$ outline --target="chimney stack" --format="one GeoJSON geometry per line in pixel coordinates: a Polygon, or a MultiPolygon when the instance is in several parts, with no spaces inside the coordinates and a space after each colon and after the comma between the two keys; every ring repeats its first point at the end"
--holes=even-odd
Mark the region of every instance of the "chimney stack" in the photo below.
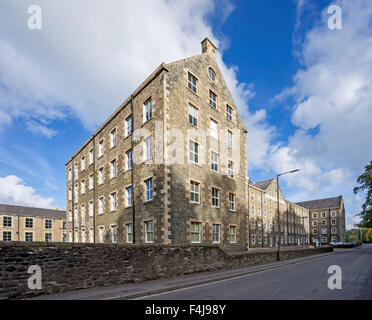
{"type": "Polygon", "coordinates": [[[217,49],[215,45],[206,37],[201,43],[202,45],[202,53],[207,53],[214,57],[216,56],[216,53],[217,49]]]}

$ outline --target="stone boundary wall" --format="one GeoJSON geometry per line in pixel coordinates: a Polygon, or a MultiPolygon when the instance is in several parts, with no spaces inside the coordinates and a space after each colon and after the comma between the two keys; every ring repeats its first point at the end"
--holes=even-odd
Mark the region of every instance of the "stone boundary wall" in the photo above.
{"type": "MultiPolygon", "coordinates": [[[[43,294],[49,294],[94,287],[115,285],[156,279],[167,278],[185,274],[223,269],[228,269],[272,262],[276,262],[276,252],[251,252],[230,254],[226,253],[216,246],[146,246],[99,244],[43,243],[34,243],[16,242],[11,243],[0,242],[0,299],[13,299],[26,298],[43,294]],[[26,272],[31,265],[37,265],[41,267],[42,273],[42,290],[28,290],[28,279],[31,275],[26,272]]],[[[332,247],[321,248],[281,251],[281,260],[294,258],[333,251],[332,247]]]]}

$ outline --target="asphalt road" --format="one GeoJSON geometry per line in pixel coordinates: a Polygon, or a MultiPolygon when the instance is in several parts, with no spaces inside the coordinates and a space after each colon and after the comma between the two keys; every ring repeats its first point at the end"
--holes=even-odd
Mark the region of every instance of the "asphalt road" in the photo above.
{"type": "Polygon", "coordinates": [[[261,271],[254,273],[216,282],[145,297],[140,299],[157,300],[186,300],[243,299],[294,299],[298,300],[319,299],[367,299],[372,300],[372,245],[364,245],[360,248],[342,250],[334,254],[321,257],[298,263],[286,265],[276,269],[261,271]],[[328,289],[328,279],[333,275],[326,272],[331,265],[341,266],[342,276],[342,289],[328,289]]]}

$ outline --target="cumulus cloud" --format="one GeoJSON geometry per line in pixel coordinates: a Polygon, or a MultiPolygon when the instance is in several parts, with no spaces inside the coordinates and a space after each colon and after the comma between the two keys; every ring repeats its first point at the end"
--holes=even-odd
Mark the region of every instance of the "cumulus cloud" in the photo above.
{"type": "Polygon", "coordinates": [[[54,200],[53,198],[45,198],[38,194],[36,192],[32,187],[26,185],[24,181],[20,178],[14,175],[9,175],[4,177],[0,177],[0,203],[19,205],[38,207],[45,208],[56,208],[52,205],[54,200]]]}
{"type": "MultiPolygon", "coordinates": [[[[372,150],[369,146],[372,133],[371,121],[372,117],[372,44],[372,3],[360,0],[352,1],[338,1],[342,9],[343,30],[330,30],[327,26],[327,7],[322,13],[321,18],[307,34],[301,49],[300,60],[304,66],[295,74],[293,86],[284,90],[276,99],[280,100],[290,97],[294,99],[292,122],[298,129],[285,146],[274,148],[269,157],[269,163],[279,170],[287,168],[300,167],[302,172],[298,178],[289,176],[285,178],[288,183],[304,189],[308,194],[297,192],[308,198],[313,198],[315,194],[331,194],[344,193],[346,205],[350,211],[350,221],[356,221],[355,214],[358,210],[359,201],[350,195],[357,176],[363,171],[363,167],[372,157],[372,150]]],[[[299,1],[299,7],[303,8],[305,2],[299,1]]]]}
{"type": "MultiPolygon", "coordinates": [[[[65,117],[69,108],[83,123],[87,128],[92,129],[102,122],[160,63],[176,60],[199,52],[202,37],[207,36],[214,37],[204,18],[206,14],[214,10],[213,0],[169,1],[163,0],[134,2],[114,0],[109,4],[105,1],[52,1],[42,0],[37,3],[42,9],[42,30],[28,30],[27,25],[27,8],[34,3],[26,0],[16,1],[9,0],[2,3],[2,9],[0,13],[0,91],[0,112],[7,114],[11,117],[23,117],[37,119],[56,119],[65,117]]],[[[232,9],[225,0],[226,7],[230,13],[232,9]]]]}

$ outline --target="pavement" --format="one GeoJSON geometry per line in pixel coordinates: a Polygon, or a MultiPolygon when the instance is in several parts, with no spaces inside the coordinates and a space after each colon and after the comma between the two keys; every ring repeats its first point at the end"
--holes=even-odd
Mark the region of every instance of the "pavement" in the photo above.
{"type": "Polygon", "coordinates": [[[204,299],[208,300],[219,299],[372,299],[372,245],[366,245],[351,249],[337,249],[333,252],[261,265],[229,270],[192,274],[173,278],[135,283],[110,287],[86,289],[52,295],[39,296],[33,299],[48,300],[112,300],[116,299],[187,300],[204,299]],[[342,290],[330,290],[326,284],[331,275],[327,273],[329,265],[339,265],[342,270],[342,290]]]}

